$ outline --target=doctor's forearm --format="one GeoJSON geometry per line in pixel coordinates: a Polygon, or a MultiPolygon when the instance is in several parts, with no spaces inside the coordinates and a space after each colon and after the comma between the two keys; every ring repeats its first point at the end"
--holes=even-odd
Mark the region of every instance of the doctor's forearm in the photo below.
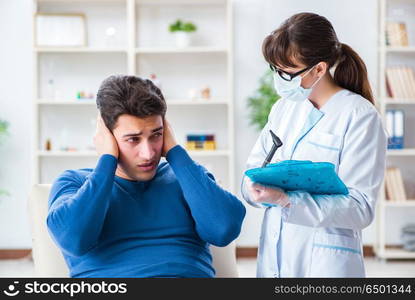
{"type": "Polygon", "coordinates": [[[373,207],[365,196],[355,191],[351,190],[350,195],[315,195],[313,196],[306,192],[287,192],[292,206],[288,208],[283,208],[283,220],[286,222],[305,226],[316,227],[333,227],[360,230],[368,226],[373,221],[374,211],[373,207]]]}

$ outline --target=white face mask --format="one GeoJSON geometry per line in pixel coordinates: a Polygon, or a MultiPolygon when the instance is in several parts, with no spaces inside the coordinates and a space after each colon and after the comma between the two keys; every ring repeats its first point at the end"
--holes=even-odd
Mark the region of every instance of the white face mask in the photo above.
{"type": "MultiPolygon", "coordinates": [[[[274,72],[273,76],[274,80],[274,87],[278,95],[289,100],[299,102],[303,101],[307,99],[311,93],[313,88],[322,77],[316,80],[316,81],[311,87],[306,89],[301,86],[302,77],[299,75],[290,81],[284,80],[278,73],[274,72]]],[[[303,76],[304,77],[315,67],[313,67],[303,76]]]]}

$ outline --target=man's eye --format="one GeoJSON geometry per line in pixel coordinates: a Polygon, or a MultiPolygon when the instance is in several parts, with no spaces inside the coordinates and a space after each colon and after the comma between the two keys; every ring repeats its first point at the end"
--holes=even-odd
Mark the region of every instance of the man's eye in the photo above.
{"type": "Polygon", "coordinates": [[[139,138],[137,137],[134,137],[130,138],[126,141],[131,142],[138,142],[139,140],[139,138]]]}
{"type": "Polygon", "coordinates": [[[162,136],[162,133],[161,132],[158,132],[154,133],[151,137],[152,139],[156,139],[162,136]]]}

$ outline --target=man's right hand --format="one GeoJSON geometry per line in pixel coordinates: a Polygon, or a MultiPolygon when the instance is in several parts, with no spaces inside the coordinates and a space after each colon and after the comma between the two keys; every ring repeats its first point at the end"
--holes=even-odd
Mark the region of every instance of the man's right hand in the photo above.
{"type": "Polygon", "coordinates": [[[105,154],[109,154],[114,156],[118,159],[119,154],[119,150],[117,142],[114,136],[105,124],[100,114],[98,114],[96,132],[94,138],[94,142],[98,155],[101,156],[105,154]]]}

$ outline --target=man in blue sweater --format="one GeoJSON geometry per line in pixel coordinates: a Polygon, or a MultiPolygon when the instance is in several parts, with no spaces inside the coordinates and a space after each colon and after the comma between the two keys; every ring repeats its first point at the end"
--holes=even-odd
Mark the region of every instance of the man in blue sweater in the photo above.
{"type": "Polygon", "coordinates": [[[111,76],[102,83],[97,95],[97,104],[100,111],[94,143],[100,158],[95,169],[67,170],[54,182],[49,199],[49,210],[47,218],[47,226],[52,237],[61,250],[69,268],[71,277],[213,277],[215,273],[208,245],[225,246],[239,235],[246,208],[237,198],[217,185],[212,175],[192,160],[184,149],[176,143],[172,129],[165,119],[166,103],[160,90],[149,80],[144,80],[134,76],[111,76]],[[162,156],[168,161],[159,163],[162,156]]]}

